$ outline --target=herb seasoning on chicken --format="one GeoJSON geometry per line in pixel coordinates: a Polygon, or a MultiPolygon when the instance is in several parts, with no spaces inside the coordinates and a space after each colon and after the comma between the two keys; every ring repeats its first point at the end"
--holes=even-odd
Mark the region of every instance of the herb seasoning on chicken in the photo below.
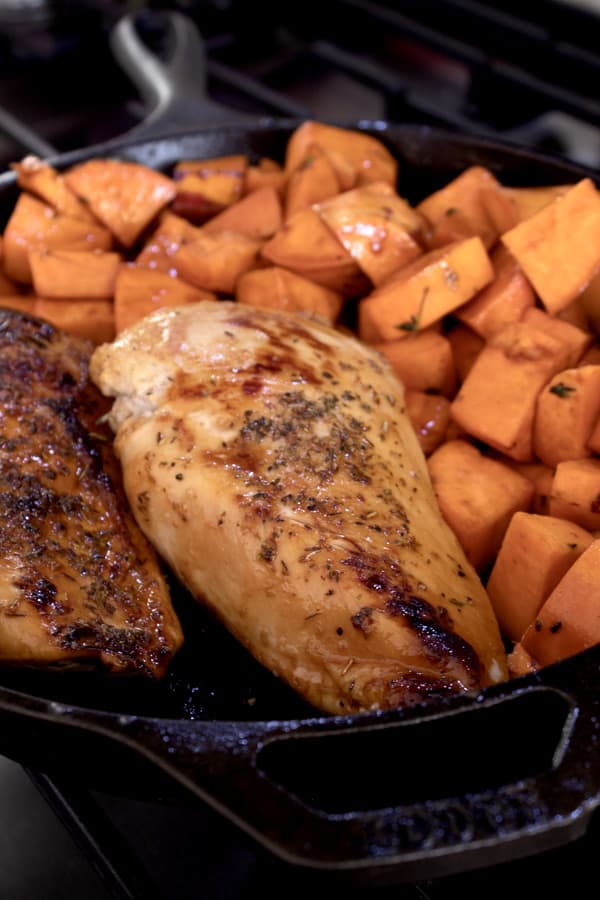
{"type": "Polygon", "coordinates": [[[496,621],[484,589],[438,509],[423,456],[403,405],[403,389],[382,358],[354,339],[313,321],[230,303],[210,301],[154,313],[93,354],[90,372],[104,393],[116,398],[109,420],[116,433],[115,448],[122,464],[126,491],[139,524],[182,582],[225,623],[260,661],[318,707],[333,713],[406,705],[440,695],[475,689],[506,678],[505,656],[496,621]]]}

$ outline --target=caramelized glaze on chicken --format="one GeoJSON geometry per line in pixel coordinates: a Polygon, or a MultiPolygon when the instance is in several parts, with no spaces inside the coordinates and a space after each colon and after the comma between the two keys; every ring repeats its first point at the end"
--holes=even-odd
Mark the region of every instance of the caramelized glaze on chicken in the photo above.
{"type": "Polygon", "coordinates": [[[354,339],[315,322],[230,303],[208,302],[156,312],[94,353],[90,372],[104,393],[116,398],[110,417],[123,470],[126,491],[139,524],[182,582],[225,623],[256,657],[316,706],[333,713],[406,705],[436,696],[475,689],[506,678],[505,656],[496,622],[484,589],[438,510],[424,459],[404,408],[403,389],[382,358],[354,339]]]}
{"type": "Polygon", "coordinates": [[[109,429],[96,422],[106,410],[106,402],[87,376],[92,345],[63,333],[48,324],[15,311],[0,309],[0,655],[1,661],[40,664],[100,659],[110,670],[133,670],[160,676],[183,637],[155,553],[138,528],[127,507],[109,429]]]}

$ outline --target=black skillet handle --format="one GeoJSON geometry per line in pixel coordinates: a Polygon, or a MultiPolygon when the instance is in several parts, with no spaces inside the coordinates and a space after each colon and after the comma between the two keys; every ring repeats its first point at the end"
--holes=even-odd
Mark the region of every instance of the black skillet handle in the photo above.
{"type": "Polygon", "coordinates": [[[164,10],[156,11],[147,10],[137,15],[127,15],[120,19],[111,32],[110,43],[115,58],[136,86],[150,111],[145,119],[128,132],[128,136],[142,139],[154,137],[184,126],[191,128],[209,125],[247,124],[257,121],[253,118],[209,100],[206,91],[206,56],[203,41],[194,23],[188,18],[176,12],[164,10]],[[166,41],[165,60],[151,50],[144,37],[149,31],[158,32],[166,41]]]}
{"type": "Polygon", "coordinates": [[[598,694],[600,651],[600,647],[532,677],[493,689],[480,698],[456,697],[434,711],[410,710],[400,713],[282,723],[175,722],[134,718],[120,721],[117,734],[112,721],[96,723],[136,749],[196,795],[210,803],[284,861],[313,870],[398,881],[435,877],[504,861],[557,846],[582,835],[600,799],[600,698],[598,694]]]}

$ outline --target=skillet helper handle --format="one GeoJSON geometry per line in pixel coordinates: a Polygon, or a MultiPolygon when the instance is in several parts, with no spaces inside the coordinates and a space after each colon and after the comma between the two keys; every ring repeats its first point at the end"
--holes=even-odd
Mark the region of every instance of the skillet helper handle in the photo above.
{"type": "Polygon", "coordinates": [[[127,136],[143,139],[158,136],[178,127],[191,128],[208,125],[248,124],[255,119],[212,101],[207,95],[207,76],[205,47],[201,36],[193,22],[182,14],[168,10],[154,11],[147,10],[142,13],[126,15],[117,22],[110,35],[110,43],[114,57],[138,89],[150,112],[144,120],[129,131],[127,136]],[[169,44],[167,59],[163,60],[147,46],[142,35],[144,23],[152,28],[159,28],[169,44]]]}
{"type": "Polygon", "coordinates": [[[131,736],[142,751],[192,792],[216,807],[284,861],[311,869],[369,875],[398,881],[437,877],[477,866],[488,866],[557,846],[583,835],[591,815],[600,802],[600,754],[594,751],[600,739],[600,702],[596,689],[600,668],[600,647],[524,680],[520,691],[513,682],[490,691],[483,698],[454,698],[440,711],[415,710],[349,719],[322,719],[292,723],[164,722],[157,733],[141,720],[133,720],[131,736]]]}

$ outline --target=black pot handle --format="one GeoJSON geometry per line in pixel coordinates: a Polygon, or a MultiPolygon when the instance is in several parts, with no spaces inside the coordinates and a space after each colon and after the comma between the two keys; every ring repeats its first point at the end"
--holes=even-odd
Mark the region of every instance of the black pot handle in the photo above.
{"type": "Polygon", "coordinates": [[[256,123],[256,119],[214,102],[208,98],[206,87],[206,55],[203,40],[195,25],[188,17],[173,11],[146,11],[137,15],[131,14],[121,18],[114,27],[110,36],[111,49],[117,61],[136,86],[150,111],[144,120],[128,132],[127,136],[143,139],[157,136],[181,127],[193,128],[201,126],[256,123]],[[167,59],[161,59],[147,46],[142,35],[144,24],[160,31],[170,45],[167,59]]]}
{"type": "Polygon", "coordinates": [[[146,758],[198,797],[212,805],[284,861],[310,869],[400,881],[430,878],[496,863],[560,845],[582,834],[600,799],[600,702],[597,689],[600,671],[600,647],[532,676],[492,689],[479,697],[456,697],[429,711],[424,708],[374,715],[286,722],[214,722],[162,720],[87,711],[18,695],[10,704],[10,692],[0,691],[0,710],[44,719],[112,739],[146,758]]]}

